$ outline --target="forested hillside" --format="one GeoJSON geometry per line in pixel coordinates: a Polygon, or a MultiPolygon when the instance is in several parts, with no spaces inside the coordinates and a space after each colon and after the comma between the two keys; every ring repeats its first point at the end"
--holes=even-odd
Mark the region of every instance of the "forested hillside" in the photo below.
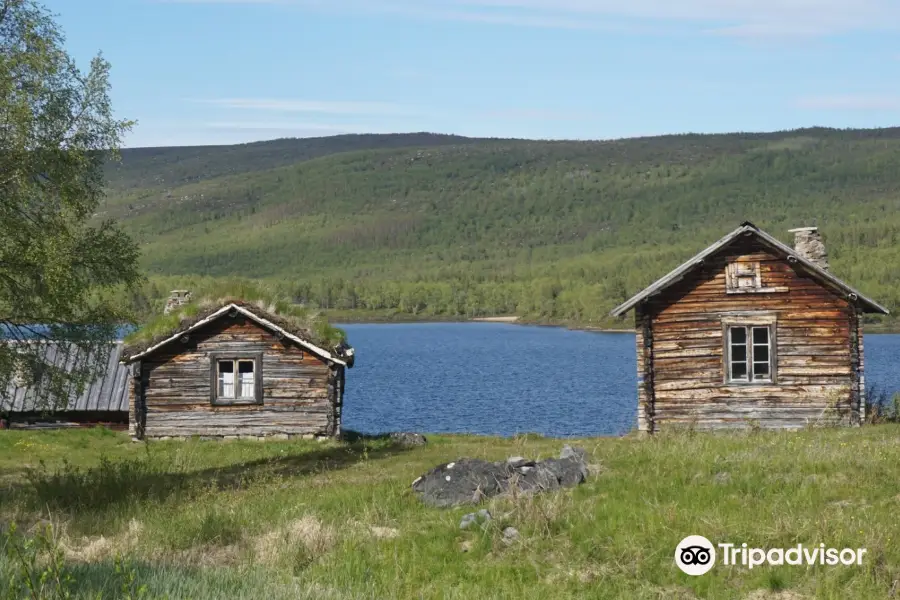
{"type": "Polygon", "coordinates": [[[285,140],[225,147],[135,149],[124,151],[122,164],[110,167],[110,190],[103,215],[118,217],[143,245],[144,264],[152,279],[145,297],[132,300],[147,309],[175,285],[206,289],[233,285],[224,278],[263,279],[300,301],[329,309],[390,310],[419,315],[470,316],[513,313],[538,319],[610,325],[606,313],[615,305],[748,219],[790,244],[790,227],[820,225],[830,254],[832,271],[893,309],[900,306],[900,128],[873,130],[811,129],[767,134],[686,135],[599,142],[559,142],[474,139],[424,134],[285,140]]]}

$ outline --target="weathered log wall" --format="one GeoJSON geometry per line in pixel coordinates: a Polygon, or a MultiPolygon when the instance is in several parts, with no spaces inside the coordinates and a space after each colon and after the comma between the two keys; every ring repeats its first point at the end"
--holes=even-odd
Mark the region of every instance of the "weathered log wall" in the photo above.
{"type": "Polygon", "coordinates": [[[643,433],[651,433],[653,426],[653,353],[651,317],[644,313],[641,306],[637,306],[635,312],[637,365],[638,373],[638,405],[637,410],[638,430],[643,433]]]}
{"type": "Polygon", "coordinates": [[[637,314],[638,352],[639,377],[652,382],[646,391],[639,382],[639,429],[656,430],[676,426],[703,428],[747,427],[753,424],[769,428],[795,428],[823,422],[859,423],[864,387],[861,336],[857,311],[848,300],[800,272],[788,261],[770,254],[755,240],[741,240],[712,258],[690,276],[648,301],[637,314]],[[730,384],[725,381],[726,359],[723,320],[736,313],[758,312],[775,318],[774,384],[730,384]],[[726,292],[726,264],[733,260],[759,262],[763,288],[777,291],[730,294],[726,292]],[[641,344],[649,338],[650,345],[641,355],[641,344]]]}
{"type": "Polygon", "coordinates": [[[142,419],[144,437],[229,436],[312,435],[330,436],[339,432],[339,391],[336,382],[342,375],[340,366],[330,367],[323,360],[287,340],[280,340],[273,334],[253,322],[239,316],[223,318],[191,333],[186,342],[178,341],[143,359],[140,364],[140,379],[135,381],[141,397],[131,408],[138,422],[135,431],[140,433],[142,419]],[[211,402],[211,353],[228,353],[244,355],[262,354],[262,378],[263,400],[261,404],[215,405],[211,402]]]}

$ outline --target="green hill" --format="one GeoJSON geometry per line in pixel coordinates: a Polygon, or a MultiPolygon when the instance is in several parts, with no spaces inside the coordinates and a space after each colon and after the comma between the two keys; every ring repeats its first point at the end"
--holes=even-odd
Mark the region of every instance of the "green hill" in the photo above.
{"type": "Polygon", "coordinates": [[[144,262],[153,282],[140,302],[157,302],[173,284],[204,288],[227,285],[221,278],[263,279],[299,300],[325,308],[453,316],[515,313],[537,319],[602,323],[611,307],[748,219],[789,243],[792,226],[819,225],[825,237],[833,272],[894,309],[900,300],[900,128],[869,130],[812,129],[762,134],[684,135],[596,142],[497,140],[423,134],[284,140],[232,146],[125,150],[121,164],[110,167],[110,190],[103,215],[118,218],[143,245],[144,262]]]}

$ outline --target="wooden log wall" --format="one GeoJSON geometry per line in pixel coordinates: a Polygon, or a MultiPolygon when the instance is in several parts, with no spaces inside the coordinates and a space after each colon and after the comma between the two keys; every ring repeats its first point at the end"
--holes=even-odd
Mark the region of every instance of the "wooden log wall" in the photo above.
{"type": "Polygon", "coordinates": [[[644,313],[641,306],[637,306],[635,311],[637,364],[638,372],[638,406],[637,410],[638,430],[643,433],[652,433],[653,427],[653,384],[652,333],[650,316],[644,313]]]}
{"type": "Polygon", "coordinates": [[[858,311],[856,322],[857,331],[858,375],[859,397],[859,407],[860,422],[863,423],[867,417],[866,410],[867,395],[866,391],[865,380],[864,342],[863,337],[862,316],[858,311]]]}
{"type": "MultiPolygon", "coordinates": [[[[334,435],[339,429],[339,415],[336,411],[335,381],[343,367],[330,368],[323,360],[287,340],[280,340],[272,333],[239,315],[235,317],[227,316],[191,333],[186,342],[177,341],[142,360],[141,385],[144,414],[143,433],[145,437],[219,436],[334,435]],[[252,354],[262,353],[262,378],[263,400],[262,404],[213,405],[211,401],[211,353],[252,354]]],[[[141,412],[139,402],[134,412],[141,412]]]]}
{"type": "Polygon", "coordinates": [[[651,337],[649,356],[652,385],[639,400],[639,420],[642,414],[642,402],[652,407],[652,418],[643,427],[653,430],[676,426],[702,428],[746,427],[754,424],[769,428],[795,428],[823,422],[851,423],[861,418],[860,403],[864,387],[861,338],[856,310],[848,300],[799,271],[787,261],[772,255],[755,240],[741,240],[713,257],[690,276],[645,303],[642,314],[649,315],[649,326],[638,326],[639,362],[642,338],[651,337]],[[725,382],[725,338],[722,318],[734,313],[759,311],[775,318],[775,384],[729,384],[725,382]],[[759,261],[763,288],[779,289],[773,292],[726,294],[726,265],[733,260],[759,261]]]}

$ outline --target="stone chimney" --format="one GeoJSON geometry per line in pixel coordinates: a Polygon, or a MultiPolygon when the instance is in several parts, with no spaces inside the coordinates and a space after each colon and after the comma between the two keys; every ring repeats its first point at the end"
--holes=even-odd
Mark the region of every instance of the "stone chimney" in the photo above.
{"type": "Polygon", "coordinates": [[[794,249],[797,254],[817,266],[827,271],[829,268],[826,250],[820,234],[817,227],[804,227],[788,230],[795,235],[794,244],[794,249]]]}
{"type": "Polygon", "coordinates": [[[190,302],[191,294],[189,290],[172,290],[164,308],[164,314],[168,314],[179,307],[190,302]]]}

